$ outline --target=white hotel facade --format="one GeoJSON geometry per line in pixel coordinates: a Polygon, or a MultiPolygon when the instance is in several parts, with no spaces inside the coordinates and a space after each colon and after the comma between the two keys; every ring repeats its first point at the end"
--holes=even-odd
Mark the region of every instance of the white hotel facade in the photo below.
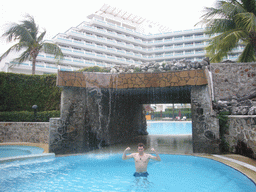
{"type": "MultiPolygon", "coordinates": [[[[204,58],[206,53],[204,49],[209,38],[205,33],[203,28],[179,31],[172,31],[165,27],[134,15],[107,5],[103,5],[100,10],[93,14],[88,16],[88,21],[84,21],[76,27],[72,27],[65,32],[57,34],[51,41],[59,45],[64,55],[64,60],[56,61],[53,56],[44,53],[40,53],[37,58],[36,70],[36,74],[57,73],[58,70],[67,71],[75,71],[85,67],[91,66],[109,67],[117,65],[140,65],[146,62],[160,62],[184,59],[194,61],[200,61],[204,58]]],[[[32,66],[32,62],[28,61],[18,65],[13,65],[6,63],[3,70],[7,72],[31,74],[32,66]]],[[[233,60],[237,59],[244,47],[240,45],[225,59],[233,60]]]]}

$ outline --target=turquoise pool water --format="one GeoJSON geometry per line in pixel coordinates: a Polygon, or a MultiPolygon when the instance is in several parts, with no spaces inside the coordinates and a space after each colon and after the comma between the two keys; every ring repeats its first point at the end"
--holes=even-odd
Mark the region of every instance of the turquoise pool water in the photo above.
{"type": "Polygon", "coordinates": [[[172,122],[168,121],[164,122],[154,121],[148,121],[147,124],[147,130],[150,136],[151,135],[185,135],[192,134],[192,123],[190,122],[172,122]]]}
{"type": "Polygon", "coordinates": [[[26,163],[22,162],[13,162],[0,167],[0,191],[15,191],[19,192],[44,191],[84,191],[88,192],[95,191],[106,192],[134,191],[139,192],[143,191],[152,192],[164,191],[183,192],[249,192],[256,191],[256,185],[243,174],[230,167],[216,161],[204,158],[191,156],[179,155],[160,155],[162,162],[150,161],[148,166],[149,178],[136,178],[132,176],[135,170],[134,163],[132,159],[124,161],[121,158],[122,154],[99,155],[93,154],[90,155],[72,156],[52,158],[45,160],[31,160],[26,163]]]}
{"type": "Polygon", "coordinates": [[[12,157],[19,156],[30,155],[34,154],[38,154],[43,153],[44,149],[37,147],[29,146],[13,145],[1,145],[0,148],[0,158],[12,157]]]}

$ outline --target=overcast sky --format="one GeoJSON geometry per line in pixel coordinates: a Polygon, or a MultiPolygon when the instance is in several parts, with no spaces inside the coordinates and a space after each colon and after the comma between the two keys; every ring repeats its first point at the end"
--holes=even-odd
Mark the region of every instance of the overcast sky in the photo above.
{"type": "MultiPolygon", "coordinates": [[[[0,4],[0,35],[2,35],[7,28],[9,23],[15,22],[16,23],[24,19],[24,15],[28,14],[34,17],[36,22],[41,29],[45,29],[47,31],[46,35],[46,39],[50,39],[58,33],[64,32],[71,27],[75,27],[86,19],[86,16],[99,10],[105,3],[110,5],[152,21],[158,22],[170,28],[174,31],[194,28],[194,25],[199,21],[200,17],[203,13],[204,7],[214,7],[216,0],[182,0],[178,1],[164,0],[100,0],[74,0],[70,1],[48,0],[41,1],[29,0],[3,0],[0,4]]],[[[12,44],[6,44],[6,40],[1,37],[0,40],[0,54],[4,53],[12,44]]]]}

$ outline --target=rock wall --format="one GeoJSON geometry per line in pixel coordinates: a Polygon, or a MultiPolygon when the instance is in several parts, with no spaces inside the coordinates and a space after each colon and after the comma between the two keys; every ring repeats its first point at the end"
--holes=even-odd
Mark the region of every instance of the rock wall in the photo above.
{"type": "Polygon", "coordinates": [[[0,122],[0,143],[7,142],[22,142],[41,143],[48,144],[49,142],[49,122],[0,122]]]}
{"type": "Polygon", "coordinates": [[[192,128],[193,152],[196,153],[219,153],[219,128],[218,119],[214,116],[212,115],[211,98],[209,94],[209,90],[208,86],[196,86],[192,88],[191,93],[191,101],[192,123],[192,128]]]}
{"type": "Polygon", "coordinates": [[[232,114],[228,119],[229,129],[225,135],[225,139],[229,146],[230,152],[244,153],[247,151],[246,147],[251,148],[254,158],[256,158],[256,102],[256,63],[219,63],[217,64],[210,64],[210,71],[212,72],[213,86],[214,97],[215,101],[214,104],[214,108],[217,113],[221,111],[226,111],[232,114]]]}
{"type": "Polygon", "coordinates": [[[213,83],[213,87],[215,100],[220,100],[246,94],[251,92],[256,89],[256,63],[214,63],[210,65],[210,70],[212,73],[213,83]]]}
{"type": "Polygon", "coordinates": [[[79,153],[84,152],[86,145],[87,147],[87,141],[83,138],[86,138],[88,133],[85,128],[85,117],[86,119],[85,112],[85,90],[78,88],[72,88],[68,89],[63,89],[61,97],[61,115],[60,119],[56,118],[50,119],[50,134],[49,147],[49,151],[57,154],[74,153],[79,153]]]}
{"type": "Polygon", "coordinates": [[[256,158],[256,116],[235,116],[231,115],[228,119],[229,128],[226,134],[225,133],[225,138],[229,145],[230,151],[231,152],[237,153],[241,153],[244,155],[256,158]],[[242,146],[241,142],[243,142],[246,146],[242,146]]]}

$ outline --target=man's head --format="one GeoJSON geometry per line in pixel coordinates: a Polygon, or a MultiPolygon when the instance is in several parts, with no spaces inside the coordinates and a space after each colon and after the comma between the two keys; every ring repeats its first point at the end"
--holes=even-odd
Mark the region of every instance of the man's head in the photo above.
{"type": "Polygon", "coordinates": [[[138,152],[143,152],[144,150],[144,144],[143,143],[139,143],[137,147],[138,148],[138,152]]]}

